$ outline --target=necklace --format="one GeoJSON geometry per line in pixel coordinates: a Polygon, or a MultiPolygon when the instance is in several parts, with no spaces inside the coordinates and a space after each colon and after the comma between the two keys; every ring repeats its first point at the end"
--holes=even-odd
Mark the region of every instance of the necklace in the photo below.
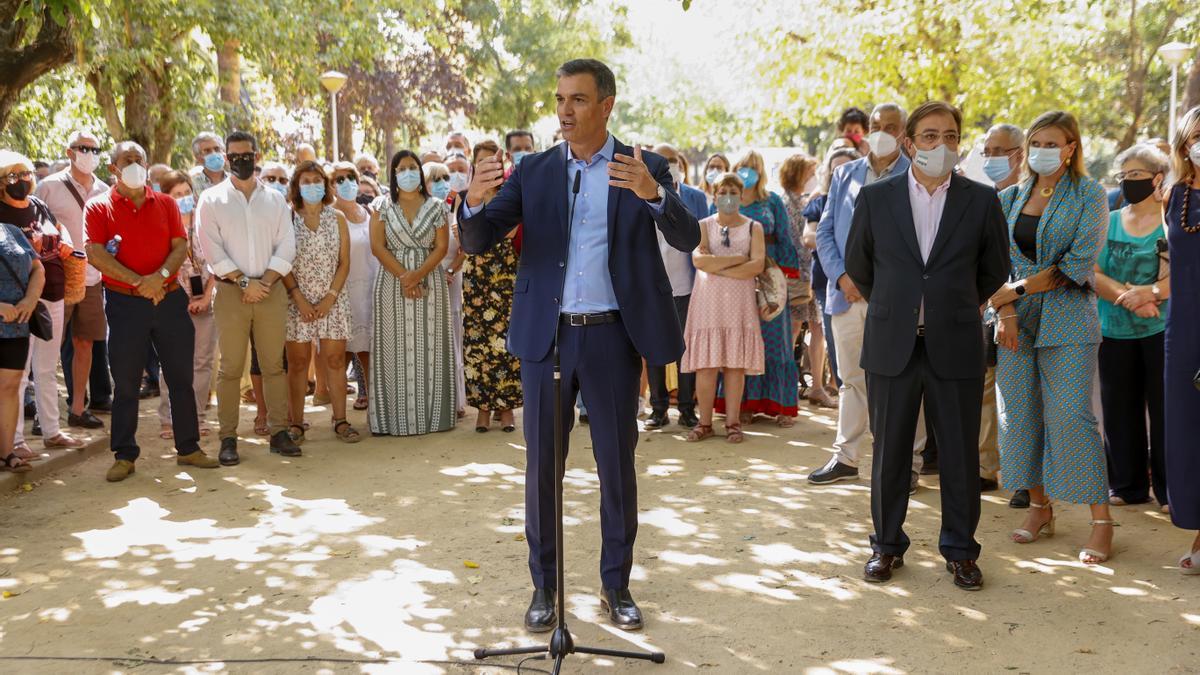
{"type": "Polygon", "coordinates": [[[1200,220],[1197,220],[1196,224],[1189,226],[1188,222],[1189,218],[1189,198],[1192,191],[1191,185],[1185,183],[1183,186],[1184,193],[1182,199],[1180,219],[1181,226],[1184,232],[1191,234],[1200,232],[1200,220]]]}
{"type": "Polygon", "coordinates": [[[1055,191],[1055,187],[1044,187],[1040,189],[1039,194],[1043,197],[1051,197],[1055,191]]]}

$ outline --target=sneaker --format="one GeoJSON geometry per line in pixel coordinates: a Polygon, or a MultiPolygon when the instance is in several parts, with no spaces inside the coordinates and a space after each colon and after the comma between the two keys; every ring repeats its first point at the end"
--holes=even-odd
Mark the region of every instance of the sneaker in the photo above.
{"type": "Polygon", "coordinates": [[[221,465],[217,459],[209,457],[202,451],[197,451],[184,455],[182,454],[177,456],[177,465],[188,466],[207,469],[216,468],[221,465]]]}
{"type": "Polygon", "coordinates": [[[814,472],[808,476],[808,482],[815,485],[819,485],[830,484],[838,481],[855,480],[859,479],[859,469],[840,463],[835,456],[822,468],[814,472]]]}
{"type": "Polygon", "coordinates": [[[294,442],[288,431],[284,430],[276,433],[270,439],[270,452],[278,454],[287,457],[297,457],[302,455],[300,447],[294,442]]]}
{"type": "Polygon", "coordinates": [[[76,415],[72,413],[68,413],[68,426],[74,428],[99,429],[104,427],[104,423],[88,410],[85,410],[81,415],[76,415]]]}
{"type": "Polygon", "coordinates": [[[108,482],[119,482],[124,480],[135,472],[134,462],[127,460],[116,460],[111,468],[107,471],[106,478],[108,482]]]}

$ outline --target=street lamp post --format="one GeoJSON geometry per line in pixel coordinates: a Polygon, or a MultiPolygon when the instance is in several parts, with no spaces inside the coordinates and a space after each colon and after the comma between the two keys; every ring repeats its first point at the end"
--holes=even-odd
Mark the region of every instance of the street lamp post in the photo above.
{"type": "Polygon", "coordinates": [[[331,101],[332,156],[330,161],[338,162],[338,135],[337,112],[337,93],[344,85],[348,78],[345,74],[331,70],[322,74],[319,79],[323,87],[330,93],[331,101]]]}
{"type": "Polygon", "coordinates": [[[1188,58],[1192,49],[1191,44],[1176,41],[1161,46],[1158,51],[1164,62],[1171,66],[1170,106],[1168,118],[1168,142],[1173,144],[1176,128],[1177,104],[1177,75],[1179,66],[1188,58]]]}

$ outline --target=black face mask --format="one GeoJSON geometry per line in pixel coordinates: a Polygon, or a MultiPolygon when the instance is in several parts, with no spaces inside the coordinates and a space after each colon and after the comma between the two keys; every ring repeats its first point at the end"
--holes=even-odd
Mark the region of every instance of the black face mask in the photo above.
{"type": "Polygon", "coordinates": [[[248,180],[254,175],[255,163],[253,159],[240,157],[230,162],[230,169],[235,176],[242,180],[248,180]]]}
{"type": "Polygon", "coordinates": [[[1154,192],[1156,188],[1153,182],[1153,178],[1134,180],[1128,179],[1124,180],[1119,184],[1124,198],[1129,204],[1136,204],[1141,202],[1150,197],[1154,192]]]}
{"type": "Polygon", "coordinates": [[[13,199],[17,201],[22,201],[30,194],[30,186],[28,181],[24,180],[19,180],[15,183],[9,184],[6,187],[6,193],[13,199]]]}
{"type": "Polygon", "coordinates": [[[365,194],[359,194],[355,200],[358,204],[364,206],[368,206],[374,201],[375,197],[371,195],[365,194]]]}

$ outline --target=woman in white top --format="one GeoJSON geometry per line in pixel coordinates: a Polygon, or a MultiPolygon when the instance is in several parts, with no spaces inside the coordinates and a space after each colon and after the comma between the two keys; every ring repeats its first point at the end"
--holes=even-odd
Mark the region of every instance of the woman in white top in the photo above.
{"type": "Polygon", "coordinates": [[[370,210],[356,201],[360,191],[360,175],[352,163],[342,161],[334,164],[332,178],[335,199],[332,207],[342,213],[347,223],[350,241],[350,270],[343,292],[350,306],[351,320],[351,336],[346,345],[348,355],[357,356],[361,365],[365,386],[361,389],[353,407],[357,410],[367,410],[369,385],[366,381],[369,365],[374,280],[380,264],[371,251],[369,230],[370,210]]]}
{"type": "Polygon", "coordinates": [[[448,252],[440,265],[447,275],[450,296],[454,349],[454,358],[457,399],[456,417],[460,419],[465,415],[466,387],[465,369],[463,359],[463,267],[467,256],[461,249],[458,238],[456,212],[451,206],[450,169],[443,163],[427,163],[423,167],[427,185],[432,196],[447,203],[447,213],[450,235],[448,252]]]}

